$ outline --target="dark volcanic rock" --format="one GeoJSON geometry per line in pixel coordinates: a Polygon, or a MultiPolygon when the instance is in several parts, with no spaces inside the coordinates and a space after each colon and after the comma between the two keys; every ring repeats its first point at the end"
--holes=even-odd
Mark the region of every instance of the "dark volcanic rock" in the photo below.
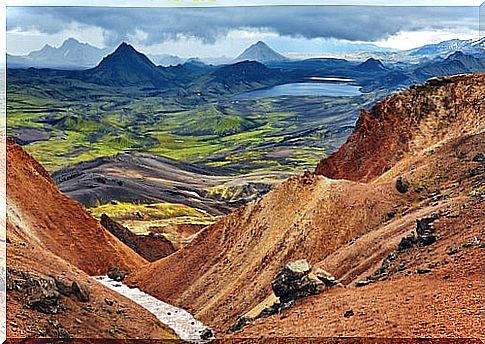
{"type": "Polygon", "coordinates": [[[338,283],[337,282],[336,278],[326,271],[322,269],[319,268],[314,271],[315,276],[321,281],[328,287],[334,286],[338,283]]]}
{"type": "Polygon", "coordinates": [[[417,269],[417,273],[420,274],[425,274],[431,272],[431,269],[427,268],[419,267],[417,269]]]}
{"type": "Polygon", "coordinates": [[[430,245],[436,242],[436,236],[432,234],[428,234],[430,235],[423,235],[418,237],[419,243],[423,245],[424,246],[430,245]]]}
{"type": "Polygon", "coordinates": [[[244,316],[240,316],[236,321],[229,329],[229,332],[234,332],[238,331],[249,324],[250,324],[251,320],[250,318],[244,316]]]}
{"type": "Polygon", "coordinates": [[[400,176],[396,179],[396,183],[395,185],[397,190],[401,193],[406,193],[408,190],[410,185],[406,178],[400,176]]]}
{"type": "Polygon", "coordinates": [[[416,242],[416,240],[413,232],[407,236],[401,239],[401,240],[398,246],[398,250],[401,251],[411,248],[416,242]]]}
{"type": "Polygon", "coordinates": [[[205,328],[201,333],[200,337],[202,340],[206,340],[210,339],[214,337],[214,334],[212,330],[208,328],[205,328]]]}
{"type": "Polygon", "coordinates": [[[272,288],[276,296],[280,298],[281,302],[285,302],[299,298],[320,293],[325,287],[324,283],[314,274],[310,273],[311,267],[309,263],[305,260],[298,260],[287,264],[281,271],[277,273],[272,283],[272,288]]]}
{"type": "Polygon", "coordinates": [[[438,215],[434,214],[431,216],[419,219],[417,219],[416,228],[417,237],[418,243],[424,246],[430,245],[436,242],[437,240],[432,224],[438,217],[438,215]]]}
{"type": "Polygon", "coordinates": [[[354,315],[354,314],[353,310],[349,310],[345,312],[344,315],[345,318],[348,318],[354,315]]]}
{"type": "Polygon", "coordinates": [[[473,157],[472,161],[476,162],[483,163],[485,162],[485,154],[483,153],[478,153],[473,157]]]}
{"type": "Polygon", "coordinates": [[[120,282],[124,280],[126,276],[125,272],[118,268],[119,267],[115,267],[111,269],[110,269],[107,275],[110,279],[120,282]]]}

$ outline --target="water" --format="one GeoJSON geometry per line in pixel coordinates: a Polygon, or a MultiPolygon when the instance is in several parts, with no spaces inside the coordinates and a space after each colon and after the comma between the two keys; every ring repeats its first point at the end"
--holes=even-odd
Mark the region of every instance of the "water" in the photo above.
{"type": "Polygon", "coordinates": [[[269,88],[262,89],[243,93],[238,95],[237,98],[242,99],[268,97],[293,96],[318,96],[341,97],[349,97],[361,95],[360,86],[351,85],[346,83],[324,82],[303,82],[301,83],[292,83],[274,86],[269,88]]]}
{"type": "Polygon", "coordinates": [[[106,276],[100,276],[95,279],[112,290],[113,290],[135,302],[156,316],[161,322],[169,327],[183,340],[201,343],[206,342],[200,338],[203,332],[211,329],[196,319],[188,312],[180,308],[173,306],[145,293],[137,288],[131,288],[120,282],[115,281],[106,276]]]}

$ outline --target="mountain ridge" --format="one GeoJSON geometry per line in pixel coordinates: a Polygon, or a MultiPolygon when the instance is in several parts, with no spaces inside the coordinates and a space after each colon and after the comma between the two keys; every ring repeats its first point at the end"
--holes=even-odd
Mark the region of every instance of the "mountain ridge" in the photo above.
{"type": "Polygon", "coordinates": [[[258,41],[258,42],[250,46],[243,51],[233,62],[239,62],[247,60],[250,61],[254,61],[259,62],[264,64],[269,63],[289,61],[290,59],[278,53],[267,45],[267,44],[262,41],[258,41]]]}

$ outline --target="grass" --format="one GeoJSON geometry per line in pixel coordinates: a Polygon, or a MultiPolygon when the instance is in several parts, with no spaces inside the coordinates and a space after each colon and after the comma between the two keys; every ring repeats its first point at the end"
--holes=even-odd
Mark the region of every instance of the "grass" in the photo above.
{"type": "Polygon", "coordinates": [[[182,204],[166,203],[140,204],[125,202],[115,202],[115,204],[109,203],[91,208],[89,210],[93,216],[100,218],[103,213],[116,220],[130,220],[136,218],[142,220],[156,220],[180,217],[189,217],[199,219],[205,219],[211,216],[203,212],[182,204]]]}
{"type": "MultiPolygon", "coordinates": [[[[166,203],[143,204],[124,202],[115,202],[97,206],[89,209],[90,213],[95,217],[99,219],[103,213],[130,229],[134,233],[140,235],[147,235],[152,227],[162,228],[167,226],[184,224],[209,225],[215,222],[216,217],[211,216],[206,213],[182,204],[166,203]]],[[[174,238],[166,237],[170,240],[174,238]]]]}
{"type": "Polygon", "coordinates": [[[191,162],[213,166],[225,166],[237,171],[246,172],[268,169],[289,170],[307,168],[313,165],[327,152],[332,150],[345,139],[346,134],[338,132],[340,127],[353,125],[361,105],[373,100],[369,98],[289,97],[242,100],[207,99],[202,103],[187,105],[186,99],[171,95],[149,95],[137,89],[120,89],[83,83],[78,80],[67,80],[57,83],[42,79],[28,80],[16,80],[14,76],[9,82],[7,98],[7,128],[9,135],[21,132],[27,128],[36,128],[45,132],[50,140],[30,143],[24,147],[50,171],[55,171],[63,166],[99,157],[129,151],[145,152],[191,162]],[[267,154],[280,149],[290,150],[286,157],[278,157],[267,154]],[[320,126],[328,133],[305,131],[320,126]]]}

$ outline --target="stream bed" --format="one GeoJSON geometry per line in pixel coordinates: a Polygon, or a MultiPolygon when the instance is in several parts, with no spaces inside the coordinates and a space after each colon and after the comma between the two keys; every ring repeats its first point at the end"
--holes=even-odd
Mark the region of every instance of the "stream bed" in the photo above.
{"type": "Polygon", "coordinates": [[[164,302],[144,292],[137,288],[131,288],[120,282],[115,281],[106,276],[95,277],[97,281],[114,291],[128,298],[153,314],[164,324],[173,329],[176,334],[183,340],[200,343],[207,341],[214,338],[212,330],[201,322],[196,319],[187,311],[164,302]]]}

